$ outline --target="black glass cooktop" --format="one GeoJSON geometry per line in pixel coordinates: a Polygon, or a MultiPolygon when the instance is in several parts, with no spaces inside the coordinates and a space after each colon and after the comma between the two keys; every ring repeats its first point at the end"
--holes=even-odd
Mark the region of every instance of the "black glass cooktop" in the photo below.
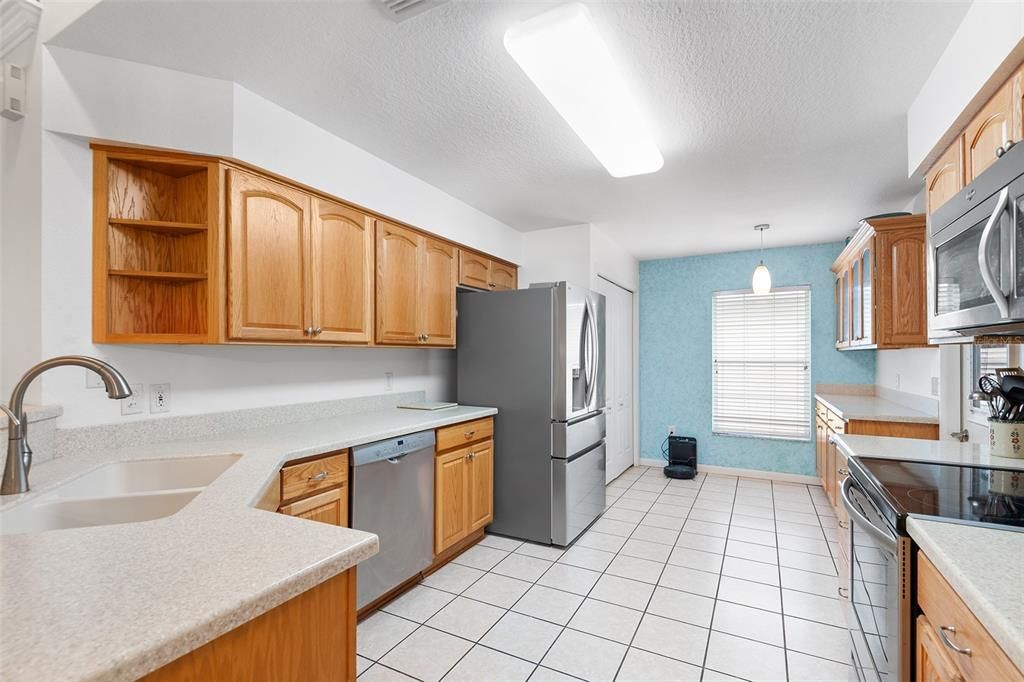
{"type": "Polygon", "coordinates": [[[894,525],[902,527],[907,514],[923,515],[1020,527],[1024,527],[1024,471],[950,464],[915,462],[869,458],[857,458],[860,464],[869,474],[876,493],[881,493],[897,514],[894,525]]]}

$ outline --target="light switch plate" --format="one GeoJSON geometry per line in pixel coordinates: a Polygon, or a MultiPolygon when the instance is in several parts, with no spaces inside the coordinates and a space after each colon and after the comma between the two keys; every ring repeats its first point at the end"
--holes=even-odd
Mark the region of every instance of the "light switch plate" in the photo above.
{"type": "Polygon", "coordinates": [[[144,391],[144,386],[140,384],[131,384],[132,395],[119,401],[121,409],[122,416],[126,416],[144,413],[143,402],[145,396],[144,391]]]}

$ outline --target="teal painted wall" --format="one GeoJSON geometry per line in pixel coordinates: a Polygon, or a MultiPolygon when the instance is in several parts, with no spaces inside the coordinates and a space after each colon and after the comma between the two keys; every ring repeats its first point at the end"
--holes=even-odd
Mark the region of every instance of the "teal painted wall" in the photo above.
{"type": "MultiPolygon", "coordinates": [[[[711,304],[714,291],[749,289],[752,272],[758,260],[758,252],[751,251],[640,262],[639,392],[641,458],[661,458],[661,448],[669,425],[676,425],[679,434],[697,437],[699,462],[722,466],[809,475],[815,473],[812,409],[807,410],[813,440],[805,442],[711,435],[711,304]]],[[[839,352],[834,349],[834,281],[829,267],[844,246],[843,242],[765,250],[764,257],[776,286],[811,285],[812,386],[822,383],[874,384],[875,375],[875,351],[839,352]]]]}

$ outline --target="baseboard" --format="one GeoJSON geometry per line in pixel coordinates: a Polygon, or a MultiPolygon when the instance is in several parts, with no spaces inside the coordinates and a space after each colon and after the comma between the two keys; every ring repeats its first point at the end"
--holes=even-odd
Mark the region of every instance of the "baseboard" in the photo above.
{"type": "MultiPolygon", "coordinates": [[[[713,474],[739,476],[747,478],[765,479],[783,482],[813,485],[820,485],[820,480],[815,476],[757,470],[711,465],[698,463],[698,471],[713,474]]],[[[639,465],[662,468],[668,463],[663,459],[640,458],[639,465]]]]}

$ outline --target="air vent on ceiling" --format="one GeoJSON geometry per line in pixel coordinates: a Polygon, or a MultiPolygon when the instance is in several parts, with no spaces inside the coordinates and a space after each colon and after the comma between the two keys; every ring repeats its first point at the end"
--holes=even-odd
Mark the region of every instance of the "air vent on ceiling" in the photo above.
{"type": "Polygon", "coordinates": [[[393,17],[397,21],[403,21],[409,18],[423,13],[440,5],[445,4],[449,0],[379,0],[382,4],[393,17]]]}

